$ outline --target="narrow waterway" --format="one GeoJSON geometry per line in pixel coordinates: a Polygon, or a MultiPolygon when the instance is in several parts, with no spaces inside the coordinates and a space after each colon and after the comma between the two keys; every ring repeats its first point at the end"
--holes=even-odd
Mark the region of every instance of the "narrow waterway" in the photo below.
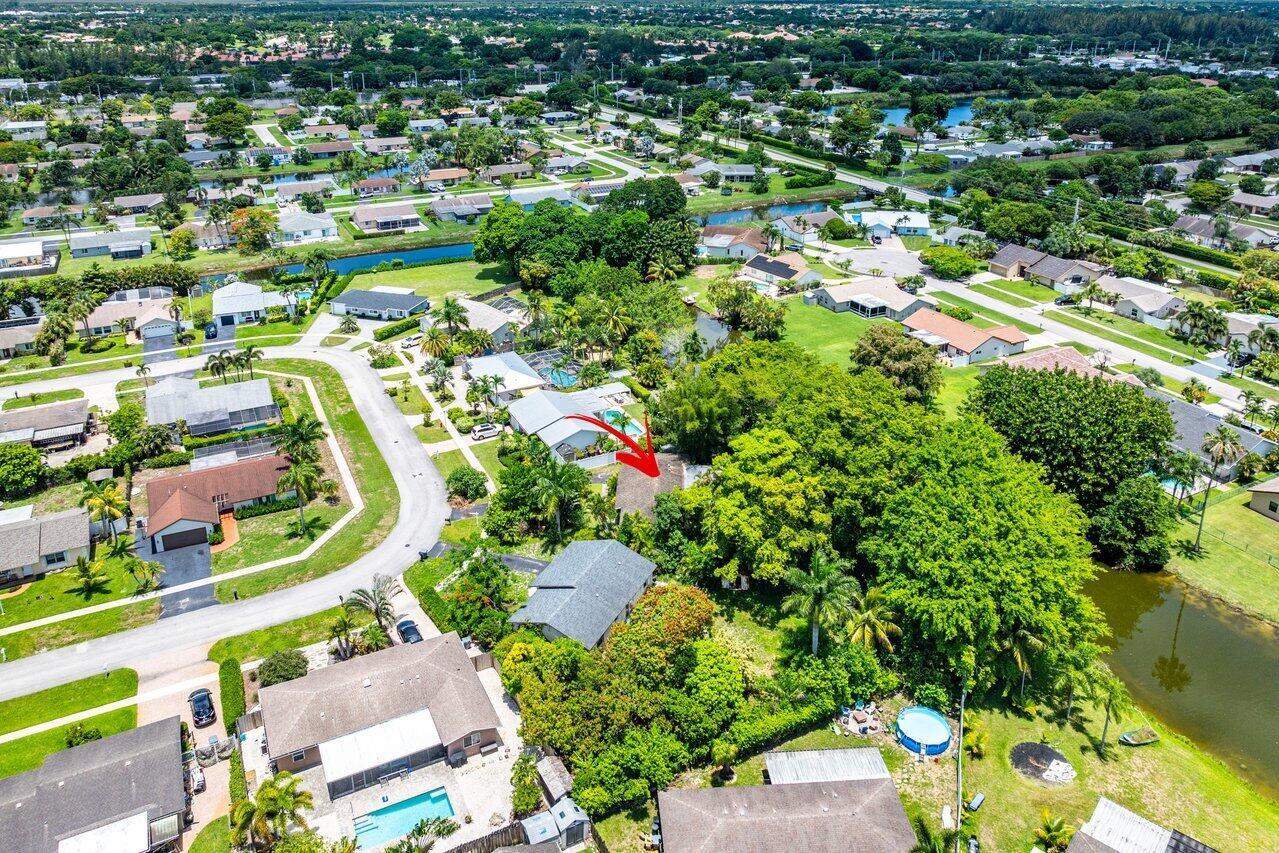
{"type": "MultiPolygon", "coordinates": [[[[1250,618],[1186,586],[1173,575],[1106,572],[1087,588],[1105,614],[1113,634],[1108,662],[1128,686],[1139,705],[1213,754],[1274,799],[1279,800],[1279,631],[1259,620],[1250,618]]],[[[1121,731],[1140,727],[1139,720],[1119,725],[1121,731]]]]}

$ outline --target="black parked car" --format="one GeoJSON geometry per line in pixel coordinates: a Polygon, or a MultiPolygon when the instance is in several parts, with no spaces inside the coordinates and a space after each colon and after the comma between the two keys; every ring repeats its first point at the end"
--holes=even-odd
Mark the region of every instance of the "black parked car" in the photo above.
{"type": "Polygon", "coordinates": [[[205,688],[201,688],[188,695],[195,727],[199,728],[209,725],[216,721],[217,717],[212,697],[211,691],[205,688]]]}
{"type": "Polygon", "coordinates": [[[216,339],[218,335],[218,328],[216,324],[210,321],[204,328],[204,335],[207,340],[216,339]]]}
{"type": "Polygon", "coordinates": [[[1063,306],[1073,304],[1075,300],[1073,295],[1068,294],[1064,294],[1054,299],[1054,305],[1063,306]]]}
{"type": "Polygon", "coordinates": [[[416,624],[411,620],[406,619],[400,622],[396,625],[396,629],[402,643],[411,644],[421,642],[423,638],[416,624]]]}

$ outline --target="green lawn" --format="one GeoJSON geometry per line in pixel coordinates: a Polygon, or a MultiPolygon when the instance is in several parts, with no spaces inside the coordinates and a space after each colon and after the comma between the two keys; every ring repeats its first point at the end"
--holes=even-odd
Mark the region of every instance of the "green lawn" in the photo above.
{"type": "Polygon", "coordinates": [[[441,541],[454,545],[458,545],[473,537],[481,535],[481,519],[477,517],[469,517],[447,523],[441,533],[441,541]]]}
{"type": "Polygon", "coordinates": [[[496,264],[483,264],[469,260],[450,263],[383,271],[357,275],[352,281],[351,288],[368,289],[381,286],[411,288],[418,294],[427,296],[434,306],[446,296],[461,293],[471,295],[487,291],[514,281],[496,264]]]}
{"type": "Polygon", "coordinates": [[[734,190],[732,196],[722,196],[719,189],[704,189],[700,195],[690,198],[687,204],[687,212],[694,215],[750,207],[769,206],[791,202],[820,199],[844,199],[854,197],[858,194],[858,189],[852,185],[840,182],[821,187],[801,189],[786,189],[785,184],[786,178],[779,175],[771,175],[769,193],[758,195],[750,191],[749,184],[734,183],[729,186],[734,190]]]}
{"type": "Polygon", "coordinates": [[[979,283],[969,284],[969,290],[997,299],[1019,308],[1034,308],[1038,303],[1032,301],[994,287],[979,283]]]}
{"type": "Polygon", "coordinates": [[[498,451],[500,444],[500,439],[494,439],[472,446],[473,452],[491,478],[496,481],[499,472],[504,467],[498,458],[498,451]]]}
{"type": "Polygon", "coordinates": [[[160,612],[160,603],[158,598],[80,616],[41,627],[29,629],[0,637],[0,648],[4,649],[9,660],[53,649],[67,646],[148,624],[157,620],[160,612]]]}
{"type": "Polygon", "coordinates": [[[433,421],[431,426],[426,426],[422,424],[418,424],[414,426],[414,432],[424,444],[432,444],[452,439],[451,436],[444,427],[433,421]]]}
{"type": "MultiPolygon", "coordinates": [[[[450,563],[445,558],[435,558],[417,562],[404,572],[404,583],[407,590],[420,600],[427,589],[432,589],[447,576],[450,570],[450,563]]],[[[446,531],[461,522],[454,522],[445,527],[446,531]]]]}
{"type": "Polygon", "coordinates": [[[310,377],[364,499],[366,507],[309,560],[217,584],[217,595],[221,601],[231,601],[233,589],[237,589],[242,599],[305,582],[347,565],[379,543],[395,523],[399,507],[398,491],[391,485],[390,472],[368,429],[353,405],[341,377],[333,368],[310,361],[277,359],[262,362],[261,369],[310,377]]]}
{"type": "Polygon", "coordinates": [[[975,386],[983,368],[979,364],[956,368],[944,368],[942,372],[942,385],[936,397],[936,403],[940,411],[950,416],[956,415],[959,408],[966,399],[969,391],[975,386]]]}
{"type": "Polygon", "coordinates": [[[435,465],[443,477],[447,477],[452,471],[460,468],[464,468],[470,465],[463,455],[461,449],[453,449],[437,454],[433,459],[435,465]]]}
{"type": "MultiPolygon", "coordinates": [[[[39,767],[46,756],[66,749],[66,727],[59,727],[48,731],[0,744],[0,778],[9,777],[39,767]]],[[[97,728],[104,738],[136,727],[137,707],[130,707],[113,711],[86,719],[80,724],[86,728],[97,728]]]]}
{"type": "MultiPolygon", "coordinates": [[[[78,337],[74,337],[67,341],[65,351],[67,365],[74,365],[99,359],[142,354],[142,344],[128,344],[124,335],[110,335],[93,340],[91,348],[86,351],[78,337]]],[[[51,366],[48,357],[31,354],[16,357],[4,363],[7,370],[16,371],[51,366]]]]}
{"type": "Polygon", "coordinates": [[[400,411],[407,415],[421,415],[425,411],[430,409],[423,394],[417,386],[410,383],[408,387],[408,392],[406,396],[399,385],[394,383],[387,386],[395,391],[393,399],[400,411]]]}
{"type": "MultiPolygon", "coordinates": [[[[1153,345],[1142,339],[1137,339],[1121,334],[1110,325],[1091,322],[1077,313],[1057,310],[1045,311],[1043,316],[1055,320],[1078,330],[1090,333],[1130,349],[1173,364],[1184,365],[1194,363],[1189,359],[1175,354],[1161,345],[1153,345]]],[[[1145,327],[1162,334],[1151,327],[1145,327]]]]}
{"type": "Polygon", "coordinates": [[[1025,280],[1011,280],[1002,279],[988,282],[983,285],[984,286],[1003,291],[1032,302],[1039,303],[1046,303],[1054,301],[1061,294],[1049,287],[1025,280]]]}
{"type": "MultiPolygon", "coordinates": [[[[1279,626],[1279,523],[1248,508],[1249,494],[1245,491],[1238,492],[1209,506],[1205,520],[1205,530],[1201,542],[1204,553],[1197,557],[1176,552],[1167,567],[1188,583],[1279,626]]],[[[1197,513],[1181,523],[1176,537],[1193,542],[1198,518],[1197,513]]],[[[1202,498],[1196,496],[1195,507],[1199,506],[1202,498]]]]}
{"type": "MultiPolygon", "coordinates": [[[[1,599],[4,612],[0,617],[0,627],[11,626],[134,595],[138,585],[124,569],[122,560],[106,559],[102,565],[105,575],[104,582],[87,595],[77,588],[75,565],[49,574],[42,579],[33,581],[15,595],[1,599]]],[[[0,645],[4,645],[9,637],[0,637],[0,645]]]]}
{"type": "Polygon", "coordinates": [[[993,309],[986,307],[960,296],[948,292],[938,291],[931,291],[930,295],[943,303],[966,308],[971,311],[976,317],[983,318],[994,325],[1011,325],[1028,334],[1034,334],[1043,330],[1038,327],[1029,323],[1021,321],[993,309]]]}
{"type": "Polygon", "coordinates": [[[1193,358],[1202,358],[1207,354],[1207,350],[1175,337],[1165,331],[1135,320],[1108,312],[1095,310],[1090,314],[1085,313],[1085,308],[1067,308],[1065,313],[1074,314],[1095,325],[1102,325],[1129,337],[1134,337],[1151,344],[1193,358]]]}
{"type": "Polygon", "coordinates": [[[133,669],[116,669],[105,676],[96,675],[16,698],[0,702],[0,734],[5,734],[137,695],[138,675],[133,669]]]}
{"type": "MultiPolygon", "coordinates": [[[[241,539],[229,548],[212,555],[212,570],[215,575],[252,566],[301,553],[312,541],[296,534],[297,510],[282,510],[277,512],[237,521],[241,539]]],[[[318,519],[314,531],[317,536],[330,527],[351,508],[349,503],[329,504],[323,499],[311,501],[306,510],[307,519],[318,519]]]]}
{"type": "Polygon", "coordinates": [[[227,817],[219,817],[204,826],[197,835],[189,848],[187,853],[231,853],[229,821],[227,817]]]}
{"type": "MultiPolygon", "coordinates": [[[[297,648],[327,639],[329,627],[342,611],[341,607],[334,607],[307,616],[243,634],[223,638],[214,643],[209,652],[209,660],[219,662],[231,658],[237,659],[242,663],[267,657],[273,652],[297,648]]],[[[351,614],[353,620],[360,624],[371,620],[357,612],[351,614]]]]}
{"type": "MultiPolygon", "coordinates": [[[[1162,388],[1180,399],[1185,384],[1171,377],[1161,374],[1163,382],[1162,388]]],[[[1133,373],[1138,369],[1136,365],[1130,363],[1126,364],[1113,365],[1114,369],[1126,373],[1133,373]]],[[[1210,391],[1205,391],[1204,403],[1215,403],[1220,401],[1220,397],[1210,391]]]]}
{"type": "Polygon", "coordinates": [[[15,391],[15,396],[3,402],[2,410],[10,410],[81,398],[85,395],[81,389],[72,388],[36,393],[30,393],[18,397],[15,391]]]}
{"type": "Polygon", "coordinates": [[[812,352],[824,361],[846,367],[849,362],[849,354],[854,342],[874,323],[889,322],[885,320],[867,320],[852,312],[834,312],[817,305],[806,305],[799,297],[785,300],[787,311],[784,338],[812,352]]]}
{"type": "Polygon", "coordinates": [[[915,235],[907,235],[899,237],[906,249],[913,251],[922,251],[933,245],[931,236],[915,235]]]}

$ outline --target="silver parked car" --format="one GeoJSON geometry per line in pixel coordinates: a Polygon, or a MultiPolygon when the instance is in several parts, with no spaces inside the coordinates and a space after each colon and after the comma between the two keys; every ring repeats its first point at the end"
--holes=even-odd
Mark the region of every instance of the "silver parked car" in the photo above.
{"type": "Polygon", "coordinates": [[[491,423],[483,423],[475,426],[471,429],[470,435],[473,440],[478,441],[495,437],[501,434],[503,428],[498,425],[491,423]]]}

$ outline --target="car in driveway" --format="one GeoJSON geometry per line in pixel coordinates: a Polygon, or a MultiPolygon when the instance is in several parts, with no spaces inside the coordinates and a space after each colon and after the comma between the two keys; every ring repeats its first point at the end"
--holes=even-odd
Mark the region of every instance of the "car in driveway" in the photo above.
{"type": "Polygon", "coordinates": [[[1057,297],[1053,300],[1054,305],[1061,306],[1069,305],[1074,303],[1075,299],[1074,295],[1068,294],[1064,294],[1057,297]]]}
{"type": "Polygon", "coordinates": [[[426,188],[428,192],[437,193],[442,193],[446,190],[444,184],[436,182],[432,182],[427,184],[426,188]]]}
{"type": "Polygon", "coordinates": [[[205,791],[207,783],[205,776],[201,768],[197,765],[193,765],[188,769],[189,787],[191,793],[201,793],[205,791]]]}
{"type": "Polygon", "coordinates": [[[204,326],[204,336],[206,340],[216,339],[218,335],[218,326],[214,323],[210,322],[204,326]]]}
{"type": "Polygon", "coordinates": [[[479,441],[492,438],[500,435],[502,429],[499,425],[491,423],[476,424],[469,433],[472,440],[479,441]]]}
{"type": "Polygon", "coordinates": [[[408,350],[419,345],[423,337],[420,333],[409,337],[403,340],[400,345],[402,349],[408,350]]]}
{"type": "Polygon", "coordinates": [[[406,619],[399,622],[396,626],[396,631],[402,643],[407,644],[412,644],[420,642],[423,640],[422,634],[416,625],[412,620],[406,619]]]}
{"type": "Polygon", "coordinates": [[[217,718],[211,691],[206,688],[200,688],[190,694],[188,698],[195,727],[200,728],[214,723],[217,718]]]}

